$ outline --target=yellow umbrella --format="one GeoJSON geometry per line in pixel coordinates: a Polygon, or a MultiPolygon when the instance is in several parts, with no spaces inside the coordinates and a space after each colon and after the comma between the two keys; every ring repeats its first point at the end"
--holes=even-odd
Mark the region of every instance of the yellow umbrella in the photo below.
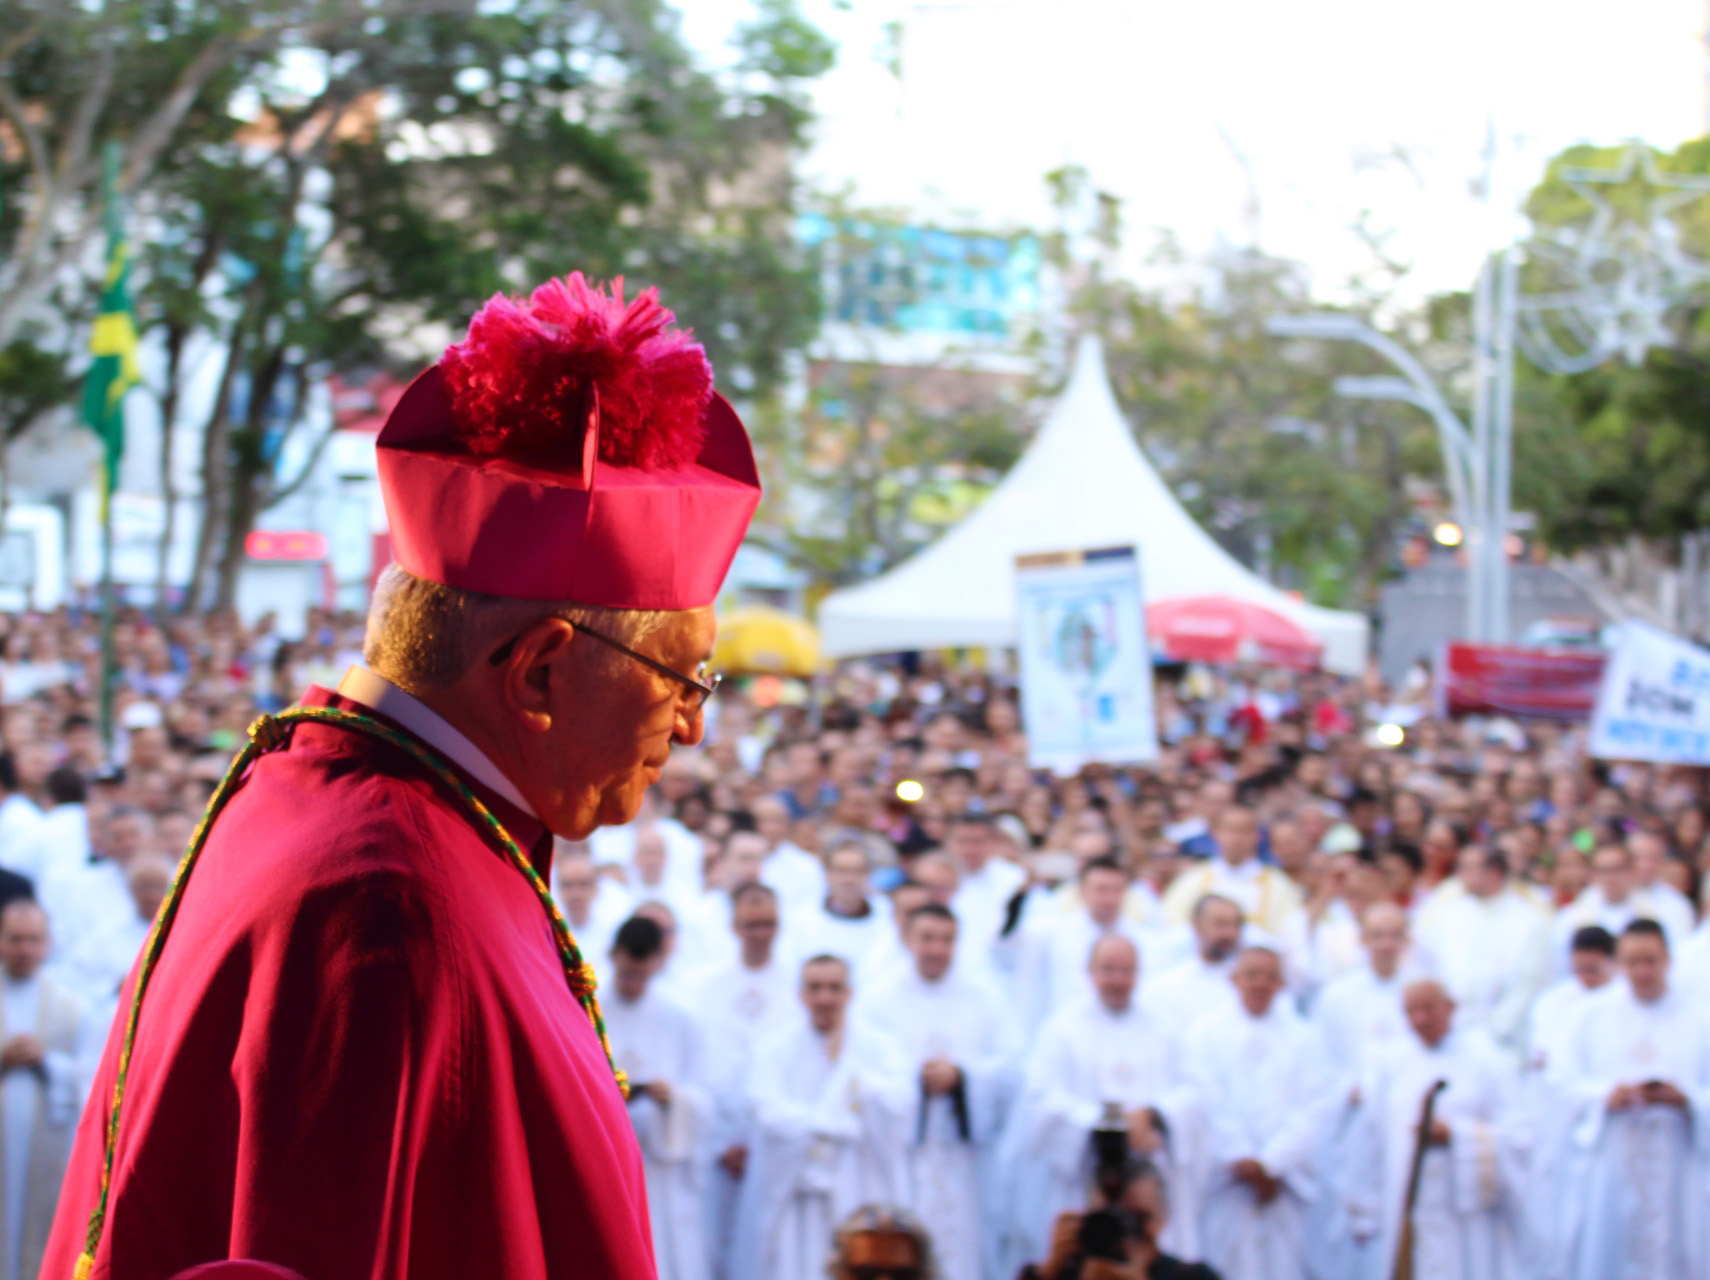
{"type": "Polygon", "coordinates": [[[819,664],[819,643],[816,629],[807,621],[779,610],[758,606],[737,608],[721,617],[713,660],[714,669],[728,674],[765,673],[791,675],[806,678],[814,674],[819,664]]]}

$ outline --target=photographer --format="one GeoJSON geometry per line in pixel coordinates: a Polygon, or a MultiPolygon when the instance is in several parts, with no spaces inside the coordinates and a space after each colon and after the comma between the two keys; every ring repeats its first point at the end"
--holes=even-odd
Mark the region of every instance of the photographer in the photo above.
{"type": "Polygon", "coordinates": [[[1129,1155],[1123,1165],[1121,1194],[1114,1198],[1099,1189],[1094,1191],[1095,1206],[1087,1213],[1064,1213],[1057,1218],[1052,1229],[1049,1256],[1041,1263],[1025,1268],[1017,1280],[1220,1280],[1217,1273],[1201,1263],[1186,1263],[1161,1251],[1156,1241],[1167,1223],[1168,1205],[1164,1181],[1157,1166],[1143,1156],[1129,1155]]]}

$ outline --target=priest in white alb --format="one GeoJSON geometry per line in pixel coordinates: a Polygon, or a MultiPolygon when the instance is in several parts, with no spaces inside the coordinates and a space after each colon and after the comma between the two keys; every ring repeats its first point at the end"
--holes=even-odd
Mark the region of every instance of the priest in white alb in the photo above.
{"type": "Polygon", "coordinates": [[[1250,946],[1240,952],[1232,977],[1238,1003],[1206,1015],[1186,1038],[1183,1055],[1188,1075],[1209,1120],[1209,1139],[1202,1195],[1201,1234],[1206,1262],[1226,1280],[1305,1280],[1307,1273],[1307,1210],[1319,1193],[1315,1157],[1327,1097],[1327,1071],[1316,1035],[1302,1020],[1277,1005],[1284,983],[1282,957],[1268,948],[1250,946]]]}
{"type": "Polygon", "coordinates": [[[825,851],[826,895],[819,900],[800,904],[791,914],[785,931],[795,947],[798,960],[819,953],[836,955],[848,962],[858,991],[871,979],[874,960],[883,954],[883,945],[893,930],[889,901],[870,887],[871,858],[865,845],[858,839],[846,838],[825,851]]]}
{"type": "Polygon", "coordinates": [[[1141,994],[1142,1004],[1174,1037],[1186,1034],[1199,1019],[1211,1013],[1234,1010],[1237,1000],[1231,980],[1245,925],[1241,907],[1229,898],[1209,893],[1194,905],[1190,919],[1193,944],[1191,955],[1163,971],[1154,966],[1148,973],[1141,994]]]}
{"type": "Polygon", "coordinates": [[[907,1150],[913,1213],[931,1228],[934,1257],[942,1280],[980,1280],[983,1257],[995,1264],[992,1200],[995,1151],[1012,1093],[1019,1049],[995,992],[978,979],[957,972],[953,966],[958,944],[958,920],[949,909],[932,903],[917,910],[909,919],[907,937],[915,963],[910,972],[891,979],[862,1002],[862,1009],[899,1040],[917,1080],[914,1124],[907,1150]]]}
{"type": "Polygon", "coordinates": [[[711,1106],[704,1084],[705,1056],[700,1025],[689,1011],[652,986],[665,957],[663,929],[653,920],[637,915],[617,930],[611,950],[613,980],[603,1007],[614,1064],[627,1075],[630,1084],[629,1113],[642,1155],[658,1280],[705,1280],[710,1275],[705,1237],[704,1160],[711,1106]]]}
{"type": "Polygon", "coordinates": [[[1514,887],[1502,853],[1471,844],[1458,855],[1457,872],[1460,894],[1440,887],[1441,900],[1422,909],[1418,933],[1457,1009],[1457,1029],[1480,1026],[1519,1061],[1524,1049],[1527,1015],[1532,1002],[1552,976],[1547,923],[1534,905],[1514,887]]]}
{"type": "Polygon", "coordinates": [[[1624,929],[1616,953],[1626,981],[1613,983],[1593,999],[1580,1016],[1565,1061],[1559,1064],[1559,1085],[1573,1108],[1570,1140],[1578,1156],[1570,1162],[1564,1206],[1570,1235],[1568,1275],[1574,1280],[1669,1280],[1710,1275],[1710,1022],[1705,1010],[1670,990],[1668,942],[1659,924],[1640,919],[1624,929]]]}
{"type": "Polygon", "coordinates": [[[1411,1035],[1375,1061],[1358,1103],[1368,1125],[1365,1155],[1342,1191],[1357,1203],[1353,1219],[1375,1233],[1376,1247],[1371,1256],[1378,1277],[1389,1277],[1397,1265],[1415,1160],[1421,1169],[1412,1208],[1412,1275],[1417,1280],[1505,1280],[1522,1274],[1527,1245],[1523,1198],[1527,1184],[1531,1138],[1529,1113],[1519,1100],[1516,1064],[1479,1027],[1458,1028],[1455,1004],[1443,986],[1433,979],[1410,982],[1403,997],[1411,1035]],[[1420,1133],[1426,1100],[1440,1082],[1428,1128],[1420,1133]]]}
{"type": "Polygon", "coordinates": [[[1113,933],[1094,943],[1088,965],[1093,993],[1059,1012],[1039,1029],[1026,1067],[1023,1098],[1013,1127],[1015,1141],[1005,1143],[1005,1163],[1013,1175],[1010,1191],[1012,1214],[1027,1258],[1045,1257],[1051,1225],[1060,1213],[1085,1209],[1093,1169],[1092,1132],[1108,1120],[1119,1120],[1128,1129],[1130,1150],[1154,1158],[1163,1170],[1172,1205],[1170,1223],[1160,1243],[1167,1252],[1189,1260],[1200,1256],[1194,1195],[1204,1145],[1194,1095],[1166,1031],[1135,997],[1140,965],[1137,949],[1128,938],[1113,933]]]}
{"type": "Polygon", "coordinates": [[[1368,1058],[1401,1041],[1408,1033],[1402,996],[1406,981],[1418,972],[1408,962],[1411,943],[1406,912],[1389,902],[1368,906],[1359,920],[1364,962],[1324,984],[1312,1006],[1312,1021],[1320,1032],[1327,1066],[1351,1083],[1358,1081],[1368,1058]]]}
{"type": "Polygon", "coordinates": [[[75,996],[40,970],[50,948],[47,916],[33,901],[16,899],[0,911],[0,1178],[3,1182],[3,1233],[0,1237],[0,1280],[33,1280],[38,1274],[74,1132],[85,1097],[92,1056],[84,1047],[85,1012],[75,996]]]}
{"type": "Polygon", "coordinates": [[[702,970],[687,986],[688,1005],[702,1022],[708,1057],[706,1075],[713,1101],[709,1150],[711,1165],[707,1193],[708,1240],[714,1277],[740,1277],[743,1270],[730,1255],[738,1194],[747,1168],[753,1117],[747,1087],[755,1044],[769,1035],[784,1029],[793,1015],[799,1016],[795,975],[778,955],[779,909],[773,889],[755,880],[738,886],[732,893],[733,930],[738,949],[735,957],[702,970]]]}
{"type": "Polygon", "coordinates": [[[1088,974],[1088,958],[1095,942],[1106,936],[1124,936],[1135,945],[1143,961],[1152,959],[1159,950],[1153,939],[1161,935],[1124,915],[1123,907],[1129,884],[1128,872],[1113,857],[1100,857],[1084,863],[1078,871],[1079,903],[1072,911],[1044,914],[1024,930],[1017,948],[1015,989],[1020,1016],[1029,1025],[1038,1025],[1064,1009],[1087,999],[1093,993],[1088,974]]]}
{"type": "Polygon", "coordinates": [[[852,992],[847,964],[837,957],[817,956],[802,965],[799,990],[807,1015],[756,1045],[748,1091],[755,1121],[739,1207],[733,1256],[745,1269],[745,1280],[798,1280],[823,1274],[835,1226],[863,1204],[900,1204],[908,1195],[905,1153],[917,1095],[905,1055],[891,1037],[864,1021],[847,1017],[852,992]]]}

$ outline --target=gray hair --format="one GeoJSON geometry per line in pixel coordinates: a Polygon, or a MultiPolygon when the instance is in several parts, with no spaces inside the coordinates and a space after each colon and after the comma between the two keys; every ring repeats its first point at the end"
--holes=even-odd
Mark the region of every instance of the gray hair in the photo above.
{"type": "MultiPolygon", "coordinates": [[[[381,574],[369,608],[363,655],[367,666],[409,692],[418,694],[447,688],[461,678],[470,667],[531,626],[550,617],[563,618],[632,648],[652,633],[671,615],[667,611],[621,610],[566,601],[528,600],[489,595],[450,587],[419,578],[392,563],[381,574]]],[[[621,661],[622,655],[600,645],[600,653],[621,661]]]]}

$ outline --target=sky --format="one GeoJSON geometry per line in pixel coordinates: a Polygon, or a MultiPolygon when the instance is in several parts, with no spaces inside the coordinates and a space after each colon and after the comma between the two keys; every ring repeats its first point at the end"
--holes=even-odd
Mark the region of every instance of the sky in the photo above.
{"type": "MultiPolygon", "coordinates": [[[[1467,287],[1485,254],[1521,230],[1514,210],[1550,155],[1579,140],[1611,145],[1636,137],[1669,150],[1706,129],[1706,0],[1005,0],[801,0],[802,8],[839,46],[838,65],[813,90],[819,120],[804,172],[814,185],[941,224],[1000,229],[1055,226],[1042,175],[1069,162],[1087,167],[1096,186],[1122,199],[1132,271],[1166,229],[1191,255],[1250,245],[1306,263],[1316,291],[1329,301],[1376,259],[1354,228],[1361,222],[1383,240],[1385,254],[1411,266],[1404,290],[1420,294],[1467,287]],[[900,78],[884,65],[887,22],[900,29],[900,78]]],[[[683,0],[683,36],[711,66],[727,60],[729,34],[752,10],[752,0],[683,0]]]]}

